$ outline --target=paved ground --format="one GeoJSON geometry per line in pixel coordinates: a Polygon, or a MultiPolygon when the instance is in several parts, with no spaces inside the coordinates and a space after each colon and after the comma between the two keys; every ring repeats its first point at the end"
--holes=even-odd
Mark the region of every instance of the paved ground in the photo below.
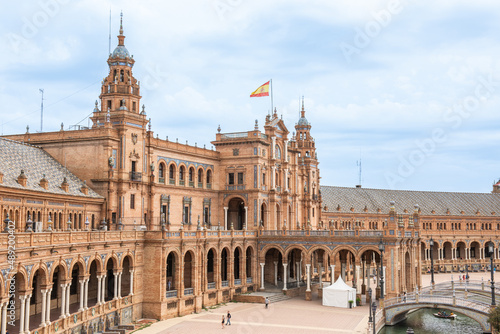
{"type": "MultiPolygon", "coordinates": [[[[265,309],[263,304],[238,303],[229,303],[207,311],[182,317],[159,322],[142,330],[137,334],[198,333],[208,334],[213,333],[235,333],[242,334],[271,333],[302,334],[325,333],[366,333],[369,309],[366,305],[350,309],[327,307],[321,306],[321,300],[314,296],[313,301],[305,301],[303,297],[299,297],[271,304],[269,310],[265,309]],[[226,315],[228,310],[232,313],[232,325],[221,329],[221,321],[222,315],[226,315]]],[[[490,273],[468,273],[471,280],[480,280],[482,276],[486,283],[490,278],[490,273]]],[[[452,274],[435,274],[435,283],[451,280],[452,274]]],[[[431,275],[422,275],[422,286],[430,285],[431,275]]],[[[494,281],[500,283],[500,273],[496,273],[494,281]]],[[[454,273],[452,278],[458,281],[458,274],[454,273]]]]}

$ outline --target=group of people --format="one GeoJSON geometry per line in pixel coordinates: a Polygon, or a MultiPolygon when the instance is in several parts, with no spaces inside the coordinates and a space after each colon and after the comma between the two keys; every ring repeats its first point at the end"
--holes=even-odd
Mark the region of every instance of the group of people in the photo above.
{"type": "MultiPolygon", "coordinates": [[[[222,315],[221,329],[222,328],[223,330],[225,325],[226,326],[231,325],[231,316],[230,311],[228,311],[226,316],[222,315]]],[[[269,305],[269,299],[267,296],[265,299],[265,308],[268,309],[269,305]]]]}
{"type": "Polygon", "coordinates": [[[226,319],[223,314],[222,317],[222,327],[223,329],[225,325],[231,325],[231,320],[230,322],[231,316],[230,311],[228,311],[227,314],[226,319]]]}

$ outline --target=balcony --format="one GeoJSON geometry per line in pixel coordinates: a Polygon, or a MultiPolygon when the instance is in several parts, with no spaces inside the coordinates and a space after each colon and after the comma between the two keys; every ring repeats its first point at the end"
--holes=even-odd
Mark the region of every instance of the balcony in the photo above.
{"type": "Polygon", "coordinates": [[[177,297],[177,290],[170,290],[172,291],[167,291],[166,294],[166,298],[173,298],[177,297]]]}
{"type": "Polygon", "coordinates": [[[179,185],[184,186],[185,185],[185,181],[183,180],[179,180],[179,185]]]}
{"type": "Polygon", "coordinates": [[[202,182],[198,182],[198,188],[202,188],[203,187],[203,183],[202,182]]]}
{"type": "Polygon", "coordinates": [[[175,179],[170,178],[169,180],[169,184],[171,185],[175,185],[175,179]]]}
{"type": "Polygon", "coordinates": [[[130,180],[133,181],[138,181],[138,182],[142,181],[142,173],[136,172],[131,172],[129,173],[130,175],[130,180]]]}
{"type": "Polygon", "coordinates": [[[210,183],[207,183],[206,187],[207,189],[211,189],[212,187],[210,183]]]}
{"type": "Polygon", "coordinates": [[[222,281],[221,284],[222,287],[228,287],[229,286],[229,282],[226,280],[227,281],[222,281]]]}
{"type": "Polygon", "coordinates": [[[194,291],[193,288],[185,288],[184,291],[184,295],[193,295],[194,291]]]}
{"type": "Polygon", "coordinates": [[[211,282],[207,283],[207,289],[211,290],[212,289],[216,289],[216,283],[214,282],[211,282]]]}
{"type": "Polygon", "coordinates": [[[189,187],[193,187],[194,189],[194,182],[193,181],[189,181],[189,187]]]}
{"type": "Polygon", "coordinates": [[[159,183],[160,183],[164,184],[165,182],[165,178],[161,177],[159,179],[159,183]]]}

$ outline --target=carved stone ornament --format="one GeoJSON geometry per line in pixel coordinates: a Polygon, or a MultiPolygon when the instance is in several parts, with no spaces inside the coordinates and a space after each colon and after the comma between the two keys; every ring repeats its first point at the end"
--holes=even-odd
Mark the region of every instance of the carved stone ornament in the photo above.
{"type": "Polygon", "coordinates": [[[138,135],[134,133],[131,134],[133,144],[135,145],[137,143],[138,135]]]}

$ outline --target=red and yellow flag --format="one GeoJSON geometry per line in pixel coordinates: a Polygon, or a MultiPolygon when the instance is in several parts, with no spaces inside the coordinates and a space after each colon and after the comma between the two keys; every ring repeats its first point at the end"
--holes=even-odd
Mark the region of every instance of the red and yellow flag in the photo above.
{"type": "Polygon", "coordinates": [[[269,81],[262,85],[250,95],[250,97],[254,97],[269,96],[269,89],[270,81],[269,81]]]}

